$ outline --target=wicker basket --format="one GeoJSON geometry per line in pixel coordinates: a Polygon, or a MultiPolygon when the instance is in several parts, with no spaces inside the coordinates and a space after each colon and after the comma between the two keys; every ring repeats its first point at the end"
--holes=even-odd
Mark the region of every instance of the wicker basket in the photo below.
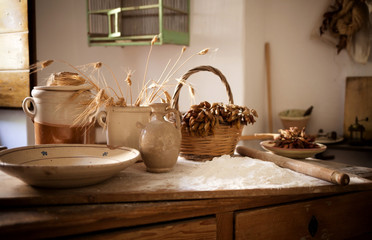
{"type": "MultiPolygon", "coordinates": [[[[243,124],[239,129],[238,127],[220,124],[215,127],[213,136],[212,134],[205,137],[197,136],[191,136],[186,130],[182,129],[182,139],[181,143],[180,156],[190,160],[201,161],[205,161],[210,160],[214,157],[225,155],[232,155],[238,142],[244,126],[243,124]]],[[[228,96],[230,104],[234,104],[233,97],[230,87],[224,75],[216,68],[209,66],[200,66],[188,71],[187,73],[183,75],[182,80],[185,81],[193,74],[202,71],[208,71],[217,75],[225,86],[228,96]]],[[[179,83],[173,96],[173,108],[178,110],[179,106],[179,95],[183,84],[179,83]]]]}

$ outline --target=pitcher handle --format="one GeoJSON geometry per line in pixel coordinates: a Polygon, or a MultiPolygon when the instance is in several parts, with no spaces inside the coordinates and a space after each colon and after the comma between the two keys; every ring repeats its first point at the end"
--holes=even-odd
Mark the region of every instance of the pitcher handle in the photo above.
{"type": "Polygon", "coordinates": [[[33,98],[31,97],[27,97],[23,100],[22,105],[23,110],[28,117],[30,117],[31,120],[34,121],[35,116],[37,112],[37,108],[33,98]],[[32,104],[33,108],[33,110],[30,109],[30,103],[32,104]]]}
{"type": "Polygon", "coordinates": [[[97,116],[97,120],[100,126],[104,128],[105,129],[107,125],[107,113],[106,111],[103,111],[99,112],[97,116]]]}
{"type": "Polygon", "coordinates": [[[176,128],[179,129],[180,129],[181,125],[181,121],[180,112],[176,109],[168,107],[166,110],[166,114],[174,113],[173,114],[175,115],[176,123],[176,128]]]}

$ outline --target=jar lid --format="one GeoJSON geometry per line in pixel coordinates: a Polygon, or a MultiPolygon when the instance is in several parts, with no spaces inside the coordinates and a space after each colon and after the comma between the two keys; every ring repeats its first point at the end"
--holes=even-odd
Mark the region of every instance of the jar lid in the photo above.
{"type": "Polygon", "coordinates": [[[92,88],[93,87],[85,84],[84,85],[72,86],[35,86],[34,89],[39,90],[59,91],[72,91],[83,90],[87,90],[92,88]]]}

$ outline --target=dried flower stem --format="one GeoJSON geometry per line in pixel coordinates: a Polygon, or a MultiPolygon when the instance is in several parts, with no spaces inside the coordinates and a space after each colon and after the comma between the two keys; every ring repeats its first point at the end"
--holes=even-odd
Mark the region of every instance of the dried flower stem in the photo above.
{"type": "Polygon", "coordinates": [[[166,71],[166,70],[168,67],[171,61],[172,60],[168,60],[168,62],[164,69],[157,82],[158,83],[159,83],[163,76],[166,71]]]}
{"type": "Polygon", "coordinates": [[[170,77],[172,76],[184,65],[193,57],[197,55],[204,55],[208,53],[209,49],[210,48],[206,48],[204,49],[199,52],[192,55],[183,62],[170,76],[170,77]]]}
{"type": "MultiPolygon", "coordinates": [[[[170,78],[173,74],[170,77],[170,75],[173,70],[177,65],[183,54],[186,50],[186,49],[185,45],[181,50],[181,52],[178,57],[177,59],[160,85],[160,86],[156,92],[153,92],[153,93],[150,97],[148,101],[149,103],[153,102],[155,98],[159,93],[162,89],[165,84],[166,83],[168,82],[170,78]]],[[[161,83],[160,82],[164,73],[168,67],[170,60],[169,60],[167,65],[166,66],[159,79],[157,82],[157,83],[161,83]]]]}
{"type": "Polygon", "coordinates": [[[145,88],[145,85],[147,73],[149,61],[153,47],[153,45],[154,45],[158,38],[158,37],[159,36],[155,35],[152,40],[150,45],[150,49],[147,57],[145,68],[144,77],[142,87],[142,89],[146,89],[145,94],[145,99],[147,96],[147,88],[145,88]]]}
{"type": "Polygon", "coordinates": [[[180,54],[179,55],[178,59],[177,59],[172,67],[165,78],[166,79],[162,82],[167,81],[168,81],[168,80],[170,77],[170,75],[173,70],[176,66],[181,58],[183,54],[186,50],[186,49],[185,45],[182,49],[180,54]]]}
{"type": "MultiPolygon", "coordinates": [[[[103,65],[107,68],[112,75],[120,92],[122,98],[124,98],[124,96],[118,81],[115,76],[115,75],[112,70],[107,64],[101,63],[103,65]]],[[[117,95],[116,92],[115,94],[117,95]]]]}
{"type": "MultiPolygon", "coordinates": [[[[159,92],[160,90],[160,88],[157,88],[159,89],[155,92],[154,90],[150,97],[146,100],[147,103],[151,103],[159,92]]],[[[169,65],[171,61],[172,60],[169,60],[161,75],[156,83],[158,84],[161,80],[169,65]]]]}
{"type": "Polygon", "coordinates": [[[45,60],[47,61],[38,62],[29,66],[30,70],[34,70],[29,73],[32,74],[36,72],[41,71],[45,68],[52,64],[55,61],[53,60],[45,60]]]}
{"type": "Polygon", "coordinates": [[[132,75],[132,71],[130,69],[127,73],[127,77],[126,77],[125,81],[129,87],[128,90],[130,92],[130,96],[131,106],[132,104],[132,86],[131,88],[132,84],[132,80],[131,79],[132,75]]]}
{"type": "MultiPolygon", "coordinates": [[[[98,87],[91,79],[78,69],[76,67],[69,63],[63,60],[57,60],[59,61],[63,63],[64,63],[72,68],[78,72],[79,72],[79,74],[83,76],[87,82],[88,81],[97,91],[100,91],[99,85],[98,87]]],[[[106,93],[105,95],[107,96],[106,93]]]]}
{"type": "Polygon", "coordinates": [[[112,87],[108,86],[104,87],[112,91],[119,100],[120,98],[120,97],[112,87]]]}
{"type": "Polygon", "coordinates": [[[160,91],[163,87],[165,83],[169,82],[169,79],[184,65],[193,57],[196,55],[204,55],[208,53],[209,49],[210,48],[206,48],[192,55],[188,58],[181,64],[179,65],[177,69],[173,71],[173,70],[177,65],[182,56],[186,49],[186,47],[183,47],[179,56],[175,63],[161,84],[154,96],[151,97],[149,102],[152,102],[158,98],[155,98],[160,91]]]}

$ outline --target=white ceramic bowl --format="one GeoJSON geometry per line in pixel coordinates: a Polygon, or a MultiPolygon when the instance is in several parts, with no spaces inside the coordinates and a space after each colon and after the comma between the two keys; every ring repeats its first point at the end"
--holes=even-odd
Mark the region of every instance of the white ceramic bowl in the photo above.
{"type": "Polygon", "coordinates": [[[30,185],[34,186],[54,188],[58,188],[81,187],[101,182],[115,175],[124,169],[135,163],[139,159],[140,155],[139,151],[131,148],[122,147],[111,149],[104,145],[88,144],[46,144],[44,145],[39,145],[16,148],[5,150],[0,152],[0,169],[4,172],[21,180],[30,185]]]}
{"type": "Polygon", "coordinates": [[[268,141],[262,141],[260,144],[262,148],[275,154],[282,156],[291,158],[302,159],[310,157],[313,157],[315,154],[320,153],[325,151],[327,147],[324,145],[319,143],[315,143],[320,147],[318,148],[297,149],[287,149],[278,147],[274,147],[275,143],[271,140],[266,140],[268,141]]]}

